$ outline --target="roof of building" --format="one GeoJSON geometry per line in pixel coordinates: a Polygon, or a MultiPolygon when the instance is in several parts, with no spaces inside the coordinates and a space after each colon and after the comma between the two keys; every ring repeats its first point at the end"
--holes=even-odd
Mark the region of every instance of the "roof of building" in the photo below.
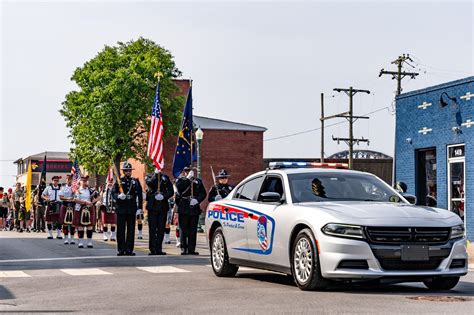
{"type": "Polygon", "coordinates": [[[69,152],[59,152],[45,151],[47,152],[43,152],[22,158],[17,159],[14,163],[15,164],[19,163],[20,161],[29,159],[34,160],[43,160],[46,154],[47,160],[69,160],[69,152]]]}
{"type": "Polygon", "coordinates": [[[459,85],[462,85],[467,83],[474,82],[474,76],[470,76],[465,78],[448,82],[436,85],[421,89],[412,91],[405,93],[400,94],[402,95],[397,96],[397,99],[401,99],[419,94],[436,91],[436,90],[440,90],[448,88],[459,85]]]}
{"type": "Polygon", "coordinates": [[[202,129],[226,130],[252,131],[266,132],[267,128],[253,125],[234,122],[218,119],[206,117],[199,116],[193,115],[194,124],[202,129]]]}

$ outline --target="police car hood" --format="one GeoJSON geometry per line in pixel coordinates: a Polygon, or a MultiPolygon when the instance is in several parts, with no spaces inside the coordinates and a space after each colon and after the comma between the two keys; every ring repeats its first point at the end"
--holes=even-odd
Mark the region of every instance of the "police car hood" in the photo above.
{"type": "Polygon", "coordinates": [[[447,210],[422,206],[416,206],[404,203],[376,202],[340,201],[336,202],[322,202],[300,203],[299,206],[312,209],[312,210],[324,212],[327,219],[332,220],[336,223],[346,223],[362,225],[405,226],[409,225],[426,226],[451,226],[463,223],[461,219],[455,214],[447,210]]]}

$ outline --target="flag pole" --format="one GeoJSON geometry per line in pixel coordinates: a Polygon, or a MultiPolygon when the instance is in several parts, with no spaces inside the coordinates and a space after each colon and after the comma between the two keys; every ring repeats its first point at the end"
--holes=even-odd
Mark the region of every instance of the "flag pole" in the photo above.
{"type": "MultiPolygon", "coordinates": [[[[193,123],[194,125],[193,121],[191,125],[190,136],[191,139],[190,144],[191,144],[190,149],[190,162],[191,170],[192,172],[193,160],[193,140],[194,128],[193,123]]],[[[191,198],[195,197],[194,196],[193,187],[193,181],[191,178],[191,198]]],[[[190,79],[190,87],[188,88],[192,89],[192,79],[190,79]]],[[[191,119],[193,120],[193,115],[191,115],[191,119]]],[[[191,103],[192,101],[192,94],[191,96],[191,103]]],[[[191,113],[192,111],[192,105],[191,107],[191,113]]],[[[189,93],[188,94],[189,96],[189,93]]]]}

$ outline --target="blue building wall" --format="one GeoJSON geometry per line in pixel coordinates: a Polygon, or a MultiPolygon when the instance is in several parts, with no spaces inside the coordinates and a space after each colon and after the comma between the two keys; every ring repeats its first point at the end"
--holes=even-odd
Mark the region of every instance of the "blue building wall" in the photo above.
{"type": "Polygon", "coordinates": [[[468,239],[474,241],[474,124],[470,128],[461,125],[468,120],[474,121],[474,76],[463,79],[403,94],[397,97],[396,104],[396,180],[405,182],[408,186],[408,193],[415,194],[416,176],[415,162],[416,150],[428,148],[436,148],[437,168],[437,199],[439,208],[448,208],[447,147],[454,144],[465,144],[465,217],[468,239]],[[442,94],[448,105],[443,108],[440,104],[440,98],[442,94]],[[425,127],[433,130],[425,134],[418,132],[425,127]],[[419,108],[424,102],[432,104],[425,109],[419,108]],[[453,131],[453,127],[460,127],[460,133],[453,131]],[[465,95],[469,92],[473,95],[470,99],[465,95]],[[456,98],[454,102],[449,100],[447,96],[456,98]]]}

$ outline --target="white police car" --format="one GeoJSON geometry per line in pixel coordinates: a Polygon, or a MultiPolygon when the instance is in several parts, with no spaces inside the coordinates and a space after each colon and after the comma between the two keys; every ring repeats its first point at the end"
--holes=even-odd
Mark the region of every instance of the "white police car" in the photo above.
{"type": "Polygon", "coordinates": [[[458,283],[460,276],[467,275],[467,254],[463,223],[457,215],[447,210],[411,205],[397,192],[377,177],[369,173],[337,169],[307,168],[315,163],[273,163],[269,169],[252,175],[243,180],[226,198],[209,204],[206,214],[206,230],[210,246],[212,267],[216,276],[234,276],[241,265],[292,274],[297,285],[304,290],[321,289],[327,286],[330,280],[379,280],[383,282],[405,282],[422,281],[429,289],[440,290],[451,289],[458,283]]]}

